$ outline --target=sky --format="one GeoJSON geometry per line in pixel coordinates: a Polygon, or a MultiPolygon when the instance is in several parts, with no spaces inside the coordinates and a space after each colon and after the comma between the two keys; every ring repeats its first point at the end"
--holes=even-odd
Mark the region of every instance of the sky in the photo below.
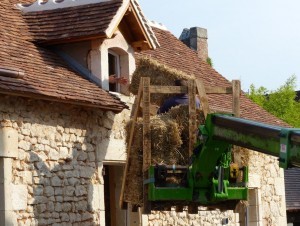
{"type": "Polygon", "coordinates": [[[243,91],[247,92],[252,83],[256,88],[261,86],[273,91],[284,85],[288,78],[294,75],[297,77],[296,89],[300,90],[300,0],[294,0],[195,0],[188,0],[184,1],[174,0],[138,0],[147,19],[156,22],[161,23],[178,38],[184,28],[197,27],[207,28],[208,34],[208,49],[209,55],[213,62],[213,67],[228,80],[239,79],[241,82],[243,91]]]}

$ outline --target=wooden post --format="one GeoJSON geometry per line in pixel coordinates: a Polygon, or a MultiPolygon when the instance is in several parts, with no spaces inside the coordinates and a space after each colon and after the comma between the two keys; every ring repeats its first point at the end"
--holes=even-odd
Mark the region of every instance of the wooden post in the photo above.
{"type": "MultiPolygon", "coordinates": [[[[241,84],[239,80],[233,80],[232,83],[232,95],[233,113],[235,117],[240,117],[240,102],[241,88],[241,84]]],[[[234,145],[232,151],[233,149],[232,156],[232,160],[233,162],[235,158],[235,154],[233,153],[236,153],[240,151],[240,147],[238,146],[234,145]]]]}
{"type": "Polygon", "coordinates": [[[206,91],[204,85],[200,80],[197,79],[195,80],[198,93],[199,94],[200,102],[201,105],[203,110],[205,119],[206,119],[208,113],[210,113],[209,105],[208,103],[208,99],[206,93],[206,91]]]}
{"type": "Polygon", "coordinates": [[[196,96],[195,87],[195,81],[193,80],[189,80],[188,85],[188,89],[189,107],[189,155],[190,157],[193,153],[194,146],[195,142],[196,129],[196,111],[195,94],[196,96]]]}
{"type": "MultiPolygon", "coordinates": [[[[148,171],[151,164],[151,141],[150,120],[150,78],[146,77],[142,78],[143,84],[143,182],[148,179],[148,171]]],[[[143,185],[143,211],[146,215],[151,213],[151,204],[148,200],[148,184],[143,185]]]]}
{"type": "Polygon", "coordinates": [[[234,80],[232,81],[233,95],[233,112],[235,117],[240,117],[240,104],[241,88],[241,84],[239,80],[234,80]]]}
{"type": "Polygon", "coordinates": [[[143,87],[142,82],[142,80],[141,79],[139,86],[138,94],[135,100],[135,103],[132,110],[133,110],[132,124],[130,130],[129,140],[127,146],[127,157],[124,171],[123,176],[122,185],[121,189],[119,205],[121,209],[126,209],[127,207],[126,203],[124,201],[124,193],[127,175],[128,169],[129,159],[130,157],[131,147],[133,139],[133,135],[137,118],[139,110],[142,94],[143,87]]]}

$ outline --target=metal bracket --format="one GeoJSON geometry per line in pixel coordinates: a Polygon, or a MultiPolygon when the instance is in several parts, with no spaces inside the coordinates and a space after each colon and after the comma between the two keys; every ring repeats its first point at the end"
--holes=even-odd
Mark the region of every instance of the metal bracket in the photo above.
{"type": "Polygon", "coordinates": [[[143,184],[146,185],[146,184],[155,183],[155,178],[149,178],[145,180],[144,180],[143,184]]]}
{"type": "Polygon", "coordinates": [[[291,130],[289,129],[284,129],[286,128],[282,129],[281,128],[280,137],[280,148],[279,163],[280,167],[286,169],[288,166],[288,162],[290,151],[290,144],[289,139],[291,130]]]}

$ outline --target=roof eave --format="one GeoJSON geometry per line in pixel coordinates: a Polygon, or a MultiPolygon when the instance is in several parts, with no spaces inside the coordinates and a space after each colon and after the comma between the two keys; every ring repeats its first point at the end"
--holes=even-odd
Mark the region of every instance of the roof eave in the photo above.
{"type": "Polygon", "coordinates": [[[94,35],[84,36],[76,37],[61,39],[54,39],[50,40],[44,39],[46,40],[35,40],[34,42],[38,43],[39,44],[47,46],[48,45],[54,45],[58,44],[69,43],[83,41],[97,39],[103,39],[107,38],[106,34],[96,34],[98,35],[94,35]]]}
{"type": "Polygon", "coordinates": [[[94,103],[87,102],[75,100],[65,99],[57,98],[40,94],[36,94],[18,91],[14,91],[14,92],[7,90],[0,90],[0,94],[3,94],[11,96],[16,96],[34,99],[41,100],[51,101],[54,102],[70,104],[82,106],[86,107],[97,108],[102,110],[111,111],[116,112],[114,113],[119,113],[125,109],[128,109],[128,106],[123,102],[121,100],[119,106],[114,106],[116,107],[110,106],[101,106],[94,103]]]}

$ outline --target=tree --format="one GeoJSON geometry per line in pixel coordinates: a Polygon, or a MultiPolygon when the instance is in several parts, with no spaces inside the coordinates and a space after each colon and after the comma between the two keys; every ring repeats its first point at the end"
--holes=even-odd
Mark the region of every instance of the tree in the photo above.
{"type": "Polygon", "coordinates": [[[248,95],[249,98],[269,112],[274,115],[293,126],[300,128],[300,103],[295,100],[296,94],[295,90],[296,88],[296,77],[297,76],[293,75],[289,78],[288,78],[284,85],[280,87],[274,91],[269,91],[264,87],[259,87],[257,90],[253,84],[250,87],[250,91],[248,95]]]}

